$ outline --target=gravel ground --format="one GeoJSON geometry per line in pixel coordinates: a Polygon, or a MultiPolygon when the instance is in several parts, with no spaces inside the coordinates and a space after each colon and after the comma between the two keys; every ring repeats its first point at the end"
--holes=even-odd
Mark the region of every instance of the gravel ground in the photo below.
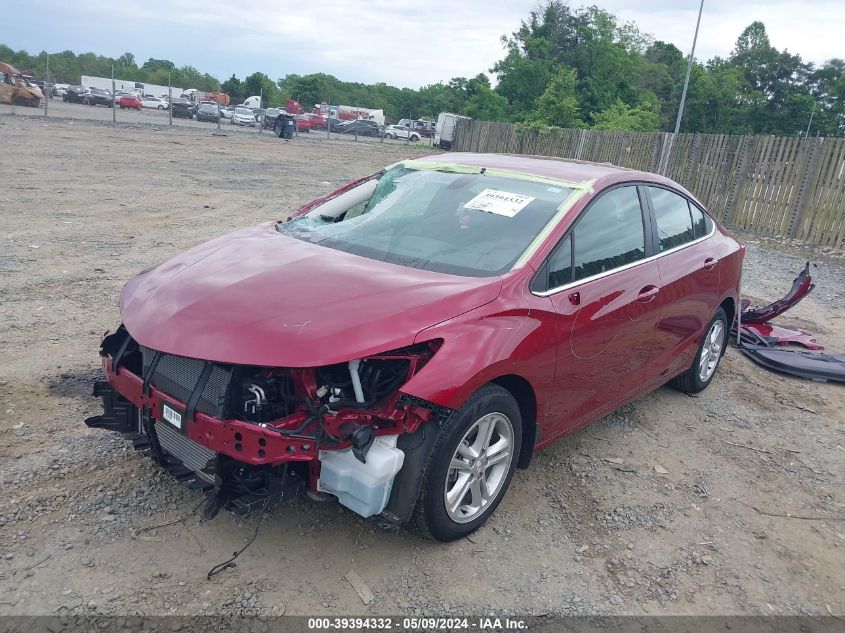
{"type": "MultiPolygon", "coordinates": [[[[385,534],[336,504],[293,499],[275,508],[237,566],[207,581],[205,573],[247,542],[254,523],[223,514],[206,523],[190,512],[202,499],[109,433],[85,429],[82,420],[100,410],[89,389],[98,371],[97,348],[101,334],[118,323],[117,296],[130,276],[193,245],[233,229],[284,215],[302,203],[349,180],[421,151],[410,146],[303,139],[290,143],[241,133],[216,136],[209,130],[0,115],[1,230],[0,284],[0,614],[488,614],[845,614],[844,388],[770,374],[730,349],[711,387],[695,398],[662,388],[538,455],[529,470],[518,472],[506,499],[485,527],[469,538],[447,545],[424,541],[411,533],[385,534]],[[376,597],[365,606],[343,576],[355,568],[376,597]]],[[[817,290],[783,319],[811,329],[830,350],[845,350],[845,266],[839,257],[750,239],[744,289],[754,301],[781,297],[809,255],[818,256],[817,290]]]]}

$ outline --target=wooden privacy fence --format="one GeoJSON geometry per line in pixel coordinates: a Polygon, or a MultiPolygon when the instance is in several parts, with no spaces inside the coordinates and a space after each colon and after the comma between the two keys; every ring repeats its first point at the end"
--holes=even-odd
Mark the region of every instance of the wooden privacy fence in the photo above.
{"type": "Polygon", "coordinates": [[[725,224],[760,235],[789,237],[813,244],[840,249],[845,248],[845,138],[814,138],[701,134],[679,134],[673,139],[670,133],[649,133],[563,129],[540,133],[534,130],[518,131],[514,124],[459,120],[453,147],[457,151],[508,153],[549,156],[610,163],[618,166],[665,174],[688,189],[725,224]]]}

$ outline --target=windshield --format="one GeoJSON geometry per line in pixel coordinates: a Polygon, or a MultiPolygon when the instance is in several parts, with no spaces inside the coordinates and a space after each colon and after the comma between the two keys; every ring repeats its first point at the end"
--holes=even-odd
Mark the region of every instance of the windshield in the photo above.
{"type": "Polygon", "coordinates": [[[246,115],[250,115],[254,116],[252,110],[246,108],[240,107],[235,109],[236,114],[246,115]]]}
{"type": "Polygon", "coordinates": [[[399,165],[382,174],[376,183],[369,181],[317,207],[307,214],[277,225],[279,232],[304,241],[381,261],[437,272],[477,277],[500,275],[507,272],[540,232],[550,221],[572,190],[565,187],[518,178],[495,175],[449,173],[425,169],[418,171],[399,165]]]}

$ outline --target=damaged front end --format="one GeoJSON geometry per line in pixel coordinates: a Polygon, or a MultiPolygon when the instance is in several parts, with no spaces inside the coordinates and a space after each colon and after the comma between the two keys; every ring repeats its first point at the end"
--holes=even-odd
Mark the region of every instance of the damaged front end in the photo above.
{"type": "Polygon", "coordinates": [[[224,508],[241,515],[281,497],[284,488],[296,487],[336,496],[341,503],[364,517],[381,516],[396,523],[409,519],[427,457],[440,424],[451,411],[401,393],[400,388],[429,361],[440,345],[436,340],[334,365],[310,368],[261,367],[220,363],[168,354],[139,345],[123,326],[102,340],[101,353],[106,380],[96,383],[93,394],[103,399],[104,413],[85,420],[87,426],[120,432],[173,475],[208,493],[207,518],[224,508]]]}

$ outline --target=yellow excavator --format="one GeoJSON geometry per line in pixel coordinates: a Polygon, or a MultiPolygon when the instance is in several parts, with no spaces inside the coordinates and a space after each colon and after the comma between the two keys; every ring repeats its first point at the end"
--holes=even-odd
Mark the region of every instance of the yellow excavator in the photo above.
{"type": "Polygon", "coordinates": [[[0,62],[0,103],[36,107],[40,107],[43,99],[43,95],[40,89],[35,85],[31,83],[16,69],[12,66],[4,62],[0,62]]]}

